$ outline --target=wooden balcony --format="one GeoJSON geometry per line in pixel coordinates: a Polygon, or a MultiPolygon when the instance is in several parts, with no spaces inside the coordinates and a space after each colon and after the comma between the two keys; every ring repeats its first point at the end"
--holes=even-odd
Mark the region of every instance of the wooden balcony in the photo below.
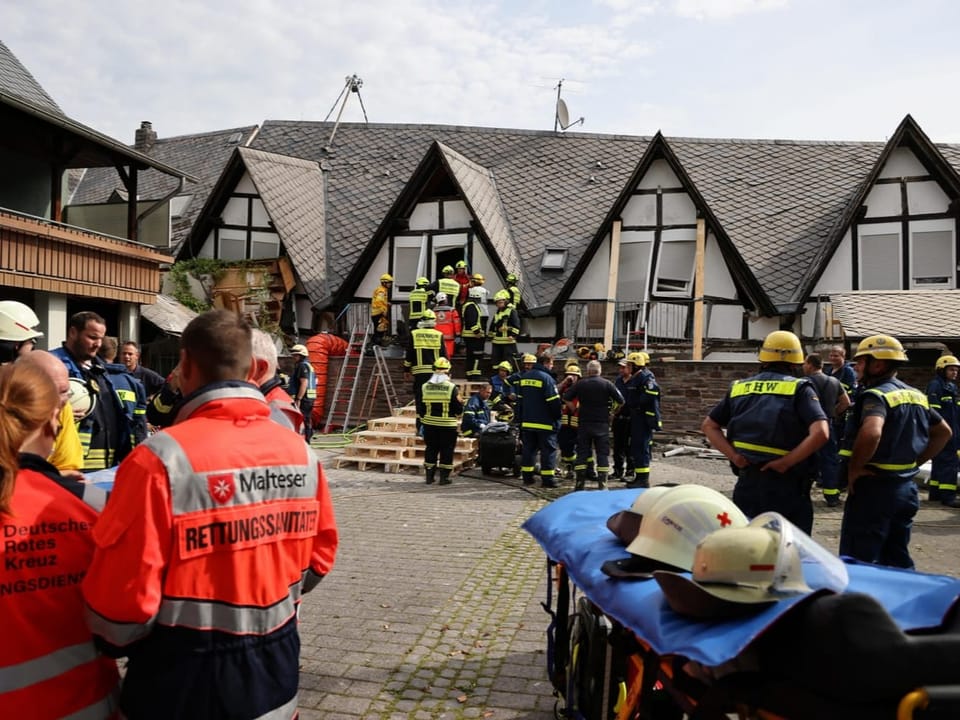
{"type": "Polygon", "coordinates": [[[0,209],[0,285],[29,289],[36,291],[153,305],[160,288],[160,264],[173,262],[171,256],[149,247],[0,209]]]}

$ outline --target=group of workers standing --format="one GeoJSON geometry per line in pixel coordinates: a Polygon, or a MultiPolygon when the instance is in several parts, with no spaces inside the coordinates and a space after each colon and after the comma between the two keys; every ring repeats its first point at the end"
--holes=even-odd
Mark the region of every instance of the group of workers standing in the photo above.
{"type": "Polygon", "coordinates": [[[840,506],[840,492],[847,490],[838,552],[866,562],[906,568],[914,567],[908,548],[913,519],[920,506],[915,478],[924,462],[933,460],[931,498],[956,508],[958,425],[956,377],[960,364],[955,356],[945,356],[936,362],[936,376],[924,393],[897,379],[897,371],[908,359],[900,341],[888,335],[872,335],[859,343],[852,364],[847,364],[841,347],[830,349],[830,376],[823,372],[819,355],[804,356],[799,338],[789,331],[776,331],[767,335],[759,352],[760,374],[733,383],[725,398],[706,416],[701,427],[710,443],[727,457],[737,477],[733,500],[750,517],[766,511],[778,511],[809,534],[814,521],[810,490],[819,477],[828,506],[840,506]]]}
{"type": "Polygon", "coordinates": [[[0,515],[4,544],[0,580],[0,612],[7,623],[0,653],[0,716],[14,718],[296,718],[299,677],[298,609],[300,601],[332,568],[339,538],[323,468],[300,434],[292,429],[296,408],[277,383],[262,392],[260,379],[276,379],[276,347],[258,342],[256,332],[236,313],[215,310],[198,316],[183,331],[173,391],[169,382],[153,396],[173,401],[153,408],[167,424],[164,430],[143,438],[131,433],[133,413],[125,410],[122,372],[97,356],[107,331],[104,319],[89,311],[72,316],[64,345],[51,353],[35,349],[38,321],[31,308],[3,300],[0,307],[0,515]],[[83,473],[118,465],[110,493],[84,480],[83,473]],[[57,446],[72,428],[72,451],[57,454],[57,446]],[[116,660],[128,658],[122,686],[116,660]]]}

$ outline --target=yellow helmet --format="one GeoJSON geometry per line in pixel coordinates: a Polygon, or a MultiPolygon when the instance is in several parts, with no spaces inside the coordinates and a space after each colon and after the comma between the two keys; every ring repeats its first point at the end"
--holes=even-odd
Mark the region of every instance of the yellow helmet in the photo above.
{"type": "Polygon", "coordinates": [[[455,267],[458,269],[465,269],[467,268],[467,264],[465,260],[460,260],[455,263],[455,267]]]}
{"type": "Polygon", "coordinates": [[[588,358],[591,352],[591,348],[587,346],[582,346],[577,349],[577,354],[580,358],[584,359],[588,358]]]}
{"type": "Polygon", "coordinates": [[[800,365],[804,363],[804,352],[799,338],[790,331],[779,330],[770,333],[766,336],[758,354],[758,358],[761,363],[775,363],[779,362],[800,365]]]}
{"type": "Polygon", "coordinates": [[[858,358],[862,356],[869,356],[876,359],[906,362],[908,359],[901,343],[895,338],[891,336],[879,334],[865,338],[859,344],[853,358],[858,358]]]}
{"type": "Polygon", "coordinates": [[[537,359],[533,354],[523,354],[522,363],[529,364],[536,363],[537,359]]]}
{"type": "Polygon", "coordinates": [[[504,370],[510,373],[514,369],[510,362],[506,361],[501,361],[496,367],[497,370],[504,370]]]}
{"type": "Polygon", "coordinates": [[[443,357],[439,357],[434,361],[433,366],[434,371],[449,371],[451,368],[451,364],[448,359],[443,357]]]}
{"type": "Polygon", "coordinates": [[[416,281],[416,287],[421,288],[425,288],[429,286],[430,282],[428,278],[424,277],[419,277],[416,281]]]}
{"type": "Polygon", "coordinates": [[[936,362],[935,369],[939,371],[948,367],[960,367],[960,360],[956,357],[952,355],[943,355],[936,362]]]}
{"type": "Polygon", "coordinates": [[[479,284],[483,284],[485,280],[484,276],[480,273],[474,273],[472,276],[472,280],[477,283],[479,284]]]}
{"type": "Polygon", "coordinates": [[[576,365],[568,365],[565,370],[565,374],[574,375],[578,377],[582,377],[582,373],[580,367],[576,365]]]}
{"type": "Polygon", "coordinates": [[[392,283],[394,280],[393,276],[387,273],[385,273],[380,276],[380,282],[388,282],[392,283]]]}
{"type": "Polygon", "coordinates": [[[644,367],[646,363],[645,353],[638,351],[628,353],[627,358],[627,362],[632,364],[638,367],[644,367]]]}
{"type": "Polygon", "coordinates": [[[494,295],[494,301],[497,302],[502,301],[509,302],[510,298],[510,293],[505,290],[499,290],[494,295]]]}

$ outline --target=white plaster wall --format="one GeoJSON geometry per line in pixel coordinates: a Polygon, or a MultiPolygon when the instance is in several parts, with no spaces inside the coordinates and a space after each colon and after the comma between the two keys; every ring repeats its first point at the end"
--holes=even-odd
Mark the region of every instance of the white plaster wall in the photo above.
{"type": "Polygon", "coordinates": [[[715,305],[710,309],[709,322],[705,329],[706,337],[716,339],[740,339],[743,310],[742,306],[732,305],[715,305]]]}
{"type": "Polygon", "coordinates": [[[899,184],[874,185],[869,192],[865,201],[867,208],[866,218],[885,217],[901,214],[901,197],[899,184]]]}
{"type": "Polygon", "coordinates": [[[389,271],[389,244],[385,243],[380,249],[375,259],[355,292],[355,297],[366,299],[371,299],[373,291],[379,283],[379,279],[381,275],[389,271]]]}
{"type": "Polygon", "coordinates": [[[696,222],[696,208],[692,199],[685,193],[671,193],[663,195],[663,224],[667,225],[676,224],[690,224],[696,222]]]}
{"type": "Polygon", "coordinates": [[[814,288],[813,295],[826,294],[837,292],[847,292],[852,290],[852,268],[851,247],[852,235],[848,229],[837,249],[829,260],[823,273],[814,288]]]}
{"type": "Polygon", "coordinates": [[[248,172],[245,172],[243,176],[234,188],[235,193],[259,194],[254,183],[248,172]]]}
{"type": "Polygon", "coordinates": [[[439,229],[439,202],[432,202],[430,203],[420,203],[416,205],[410,217],[409,224],[409,228],[414,231],[429,230],[434,230],[439,229]]]}
{"type": "Polygon", "coordinates": [[[609,275],[610,235],[607,234],[586,269],[578,280],[570,296],[570,301],[598,300],[607,297],[607,290],[609,275]]]}
{"type": "Polygon", "coordinates": [[[469,228],[472,218],[471,214],[466,205],[461,199],[454,201],[446,201],[443,203],[444,219],[444,229],[469,228]]]}
{"type": "Polygon", "coordinates": [[[554,316],[547,316],[549,317],[524,318],[525,332],[533,338],[556,338],[556,320],[554,316]]]}
{"type": "Polygon", "coordinates": [[[943,213],[947,211],[949,206],[949,198],[935,181],[926,181],[924,182],[912,182],[907,184],[908,209],[911,215],[929,213],[943,213]]]}
{"type": "Polygon", "coordinates": [[[67,299],[65,295],[52,293],[38,292],[35,296],[34,309],[40,322],[40,329],[45,335],[38,339],[38,345],[41,349],[50,350],[60,347],[61,343],[66,340],[67,328],[69,317],[67,313],[67,299]]]}
{"type": "MultiPolygon", "coordinates": [[[[713,233],[708,233],[706,237],[704,267],[704,295],[733,299],[737,297],[736,288],[726,264],[718,243],[713,233]]],[[[739,313],[735,336],[739,338],[739,313]]],[[[725,335],[716,335],[711,332],[710,337],[733,337],[725,335]]],[[[741,309],[737,309],[738,314],[741,309]]]]}
{"type": "Polygon", "coordinates": [[[656,221],[656,204],[657,200],[655,195],[634,195],[628,201],[621,214],[621,218],[624,226],[628,227],[639,226],[648,226],[655,225],[656,221]]]}
{"type": "Polygon", "coordinates": [[[779,318],[751,318],[747,320],[748,339],[764,339],[769,333],[779,329],[779,318]]]}
{"type": "Polygon", "coordinates": [[[676,188],[682,187],[681,183],[670,167],[666,160],[660,159],[653,162],[643,177],[637,185],[637,189],[676,188]]]}
{"type": "Polygon", "coordinates": [[[927,171],[923,165],[909,149],[904,147],[898,147],[892,151],[887,161],[879,173],[879,178],[897,178],[913,176],[926,175],[927,171]]]}

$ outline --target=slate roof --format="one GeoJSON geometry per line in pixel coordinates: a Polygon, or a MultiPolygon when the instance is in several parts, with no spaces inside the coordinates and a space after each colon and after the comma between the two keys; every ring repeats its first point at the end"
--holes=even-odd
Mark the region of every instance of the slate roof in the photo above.
{"type": "Polygon", "coordinates": [[[324,307],[330,302],[330,290],[327,282],[325,229],[324,180],[317,162],[241,147],[238,152],[244,163],[312,304],[316,307],[324,307]]]}
{"type": "MultiPolygon", "coordinates": [[[[179,217],[172,220],[171,252],[175,254],[183,241],[188,235],[234,149],[247,143],[257,130],[256,125],[245,127],[157,139],[153,147],[143,153],[149,157],[177,168],[198,179],[198,183],[186,183],[179,194],[192,196],[179,217]]],[[[106,203],[115,191],[126,192],[121,180],[114,168],[90,168],[85,173],[71,199],[70,204],[106,203]]],[[[138,180],[138,194],[141,200],[158,200],[176,189],[178,182],[175,178],[152,169],[139,172],[138,180]]]]}
{"type": "Polygon", "coordinates": [[[847,338],[863,338],[877,333],[893,334],[901,341],[910,340],[955,338],[960,340],[960,290],[912,290],[908,291],[865,291],[831,294],[830,299],[835,319],[839,320],[847,338]]]}
{"type": "Polygon", "coordinates": [[[559,135],[550,132],[425,125],[340,124],[331,152],[324,150],[334,124],[317,122],[266,121],[251,146],[262,150],[319,161],[325,172],[327,201],[328,280],[339,301],[348,301],[357,288],[342,285],[366,250],[364,259],[371,262],[377,248],[366,247],[434,141],[442,144],[451,171],[456,166],[456,181],[469,189],[480,221],[494,234],[490,241],[507,243],[501,222],[511,231],[522,267],[506,269],[522,273],[526,292],[541,305],[552,303],[603,221],[648,143],[650,138],[578,133],[559,135]],[[566,272],[541,273],[539,267],[543,250],[548,247],[570,250],[566,272]],[[491,181],[502,206],[493,207],[491,181]]]}
{"type": "Polygon", "coordinates": [[[43,88],[26,68],[20,62],[10,49],[0,39],[0,91],[17,97],[35,106],[64,117],[64,113],[54,100],[43,88]]]}

